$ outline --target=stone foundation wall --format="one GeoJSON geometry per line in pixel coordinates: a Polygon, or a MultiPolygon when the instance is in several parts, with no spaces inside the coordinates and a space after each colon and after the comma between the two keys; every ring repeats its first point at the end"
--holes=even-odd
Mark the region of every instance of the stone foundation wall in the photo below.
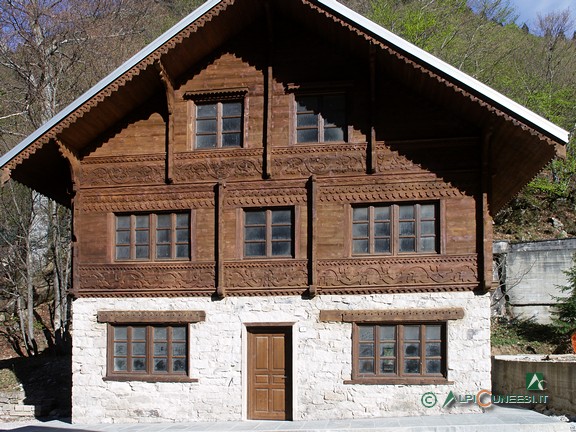
{"type": "MultiPolygon", "coordinates": [[[[391,294],[356,296],[320,296],[309,301],[296,297],[229,297],[219,302],[203,298],[145,299],[78,299],[74,301],[73,356],[73,419],[74,423],[242,420],[246,418],[246,331],[244,323],[293,323],[293,420],[355,418],[444,413],[440,406],[450,390],[459,394],[474,393],[483,388],[490,388],[490,305],[488,296],[478,296],[471,293],[432,293],[427,294],[391,294]],[[343,384],[352,377],[351,323],[319,322],[319,310],[336,309],[354,310],[375,309],[441,308],[461,307],[465,312],[465,318],[448,322],[448,379],[454,384],[436,385],[375,385],[343,384]],[[141,310],[206,310],[206,321],[190,325],[190,376],[199,380],[195,383],[160,383],[103,381],[106,371],[106,324],[97,323],[96,313],[103,310],[114,311],[141,310]],[[422,407],[421,398],[424,392],[436,392],[439,404],[432,408],[422,407]]],[[[477,411],[476,405],[452,407],[449,412],[477,411]]]]}

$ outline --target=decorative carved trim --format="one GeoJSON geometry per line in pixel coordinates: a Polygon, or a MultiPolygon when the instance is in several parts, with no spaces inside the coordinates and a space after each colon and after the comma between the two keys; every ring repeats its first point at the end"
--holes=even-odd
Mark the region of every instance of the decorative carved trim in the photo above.
{"type": "Polygon", "coordinates": [[[190,99],[196,102],[218,101],[243,98],[248,92],[248,88],[228,88],[226,89],[212,89],[208,91],[203,90],[191,91],[184,92],[183,99],[190,99]]]}
{"type": "Polygon", "coordinates": [[[185,292],[203,291],[203,289],[213,289],[215,278],[215,264],[147,264],[137,263],[133,265],[122,264],[100,265],[84,265],[79,267],[79,285],[76,289],[76,293],[80,294],[84,292],[97,293],[111,292],[115,291],[148,295],[148,291],[168,294],[172,291],[185,292]]]}
{"type": "Polygon", "coordinates": [[[289,205],[304,204],[307,200],[305,188],[295,188],[262,188],[246,190],[247,189],[228,191],[226,198],[226,206],[233,207],[264,206],[289,205]]]}
{"type": "Polygon", "coordinates": [[[142,195],[135,194],[131,191],[127,191],[123,193],[116,193],[113,195],[99,195],[88,192],[83,193],[82,198],[82,210],[86,212],[125,212],[148,211],[177,210],[183,209],[206,208],[212,208],[214,205],[214,193],[212,188],[209,190],[203,190],[192,187],[173,186],[169,188],[162,187],[142,195]]]}
{"type": "Polygon", "coordinates": [[[464,193],[440,180],[431,181],[428,179],[421,181],[391,182],[382,177],[382,181],[377,184],[365,185],[333,186],[328,186],[320,185],[321,191],[319,195],[319,201],[324,202],[336,201],[345,202],[367,202],[413,200],[421,200],[460,197],[464,196],[464,193]]]}
{"type": "Polygon", "coordinates": [[[360,287],[356,286],[350,287],[344,287],[340,286],[336,287],[318,287],[318,293],[322,295],[361,295],[384,294],[428,293],[468,292],[477,290],[479,285],[477,284],[470,284],[466,285],[447,285],[443,286],[439,285],[405,286],[368,286],[360,287]]]}
{"type": "Polygon", "coordinates": [[[96,320],[100,323],[125,324],[139,323],[170,324],[181,324],[205,321],[206,315],[205,311],[200,310],[198,311],[187,310],[185,311],[98,311],[96,320]]]}
{"type": "MultiPolygon", "coordinates": [[[[302,287],[306,290],[308,283],[307,264],[306,260],[284,260],[280,261],[255,261],[229,262],[225,263],[225,285],[228,289],[227,293],[231,295],[231,292],[236,288],[283,288],[302,287]]],[[[279,293],[274,289],[275,294],[279,293]]]]}
{"type": "Polygon", "coordinates": [[[110,163],[106,166],[96,166],[86,165],[82,171],[82,177],[81,184],[84,186],[130,185],[155,184],[164,184],[165,167],[163,162],[156,164],[148,164],[136,163],[128,165],[114,165],[110,163]]]}
{"type": "Polygon", "coordinates": [[[320,322],[395,322],[418,321],[443,321],[461,319],[465,316],[463,308],[445,308],[443,309],[413,309],[379,310],[320,310],[320,322]]]}
{"type": "Polygon", "coordinates": [[[447,289],[446,285],[463,285],[477,286],[478,280],[477,255],[469,255],[467,256],[435,256],[390,257],[371,259],[320,260],[318,264],[318,283],[322,290],[329,288],[362,287],[385,287],[395,286],[404,289],[418,286],[431,287],[438,286],[438,292],[447,289]]]}
{"type": "Polygon", "coordinates": [[[276,175],[281,177],[284,176],[291,176],[308,177],[311,175],[323,176],[330,175],[356,173],[364,173],[366,161],[365,158],[365,144],[357,145],[345,144],[347,145],[336,145],[328,147],[320,145],[315,147],[295,145],[289,148],[273,149],[272,153],[273,163],[277,170],[276,175]]]}
{"type": "Polygon", "coordinates": [[[197,151],[192,158],[189,152],[184,155],[177,155],[177,160],[175,168],[175,176],[179,182],[207,181],[224,180],[232,179],[236,180],[253,179],[262,179],[262,150],[258,148],[258,151],[248,151],[240,150],[223,152],[215,150],[211,150],[214,156],[208,151],[197,151]]]}
{"type": "Polygon", "coordinates": [[[152,162],[164,163],[165,154],[137,154],[136,155],[114,156],[107,156],[103,157],[97,156],[89,156],[83,159],[82,162],[83,165],[101,165],[105,166],[117,164],[128,164],[152,162]]]}

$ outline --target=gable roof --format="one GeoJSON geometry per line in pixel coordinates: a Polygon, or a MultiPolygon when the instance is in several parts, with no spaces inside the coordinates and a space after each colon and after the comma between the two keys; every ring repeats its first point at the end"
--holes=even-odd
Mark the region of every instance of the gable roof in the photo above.
{"type": "MultiPolygon", "coordinates": [[[[404,62],[438,80],[458,92],[462,92],[485,109],[497,110],[499,116],[505,116],[515,124],[523,129],[529,129],[529,133],[555,149],[540,168],[554,155],[563,152],[562,148],[569,140],[568,132],[477,80],[378,25],[334,0],[260,0],[209,0],[116,69],[75,100],[45,124],[0,158],[0,169],[13,169],[63,131],[69,129],[96,106],[100,105],[115,92],[122,87],[128,85],[138,71],[142,71],[161,57],[173,50],[195,31],[207,25],[214,18],[233,4],[250,4],[252,8],[257,3],[267,2],[281,8],[286,8],[288,3],[303,3],[323,15],[331,17],[353,32],[378,43],[381,48],[402,58],[404,62]]],[[[530,173],[528,180],[522,179],[522,187],[537,173],[530,173]]],[[[23,176],[17,176],[16,180],[23,181],[23,176]]],[[[514,187],[514,193],[518,192],[518,187],[514,187]]],[[[500,207],[504,204],[500,203],[495,207],[500,207]]]]}

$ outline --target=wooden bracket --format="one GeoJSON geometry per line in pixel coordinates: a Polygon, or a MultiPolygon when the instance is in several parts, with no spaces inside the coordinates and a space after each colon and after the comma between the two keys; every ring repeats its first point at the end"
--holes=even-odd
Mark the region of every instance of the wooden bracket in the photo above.
{"type": "Polygon", "coordinates": [[[159,60],[155,62],[155,66],[159,73],[160,78],[165,88],[167,107],[168,112],[167,125],[166,158],[166,183],[169,184],[173,183],[174,147],[175,134],[174,129],[174,115],[176,99],[175,92],[175,85],[162,62],[159,60]]]}

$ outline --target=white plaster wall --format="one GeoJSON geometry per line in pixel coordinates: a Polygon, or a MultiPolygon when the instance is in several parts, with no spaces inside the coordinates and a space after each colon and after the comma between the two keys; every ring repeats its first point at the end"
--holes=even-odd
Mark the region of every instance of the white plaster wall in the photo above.
{"type": "Polygon", "coordinates": [[[320,296],[312,300],[304,300],[299,297],[228,297],[221,301],[199,298],[76,299],[73,305],[73,421],[77,423],[211,421],[240,420],[246,418],[246,380],[241,373],[246,363],[245,323],[294,322],[293,331],[294,420],[341,418],[356,418],[471,411],[479,409],[472,405],[459,405],[445,411],[440,407],[449,392],[467,394],[490,388],[490,309],[488,296],[477,296],[472,293],[431,293],[427,294],[394,294],[346,296],[320,296]],[[463,307],[466,317],[448,323],[448,378],[454,384],[442,385],[352,385],[342,383],[351,378],[351,323],[319,323],[319,311],[323,309],[363,310],[367,309],[444,308],[463,307]],[[190,325],[190,376],[198,379],[198,383],[160,383],[103,381],[106,371],[106,324],[97,323],[96,314],[102,310],[116,311],[135,310],[206,310],[206,321],[190,325]],[[439,404],[433,408],[424,408],[420,401],[423,393],[431,391],[437,393],[439,404]]]}

